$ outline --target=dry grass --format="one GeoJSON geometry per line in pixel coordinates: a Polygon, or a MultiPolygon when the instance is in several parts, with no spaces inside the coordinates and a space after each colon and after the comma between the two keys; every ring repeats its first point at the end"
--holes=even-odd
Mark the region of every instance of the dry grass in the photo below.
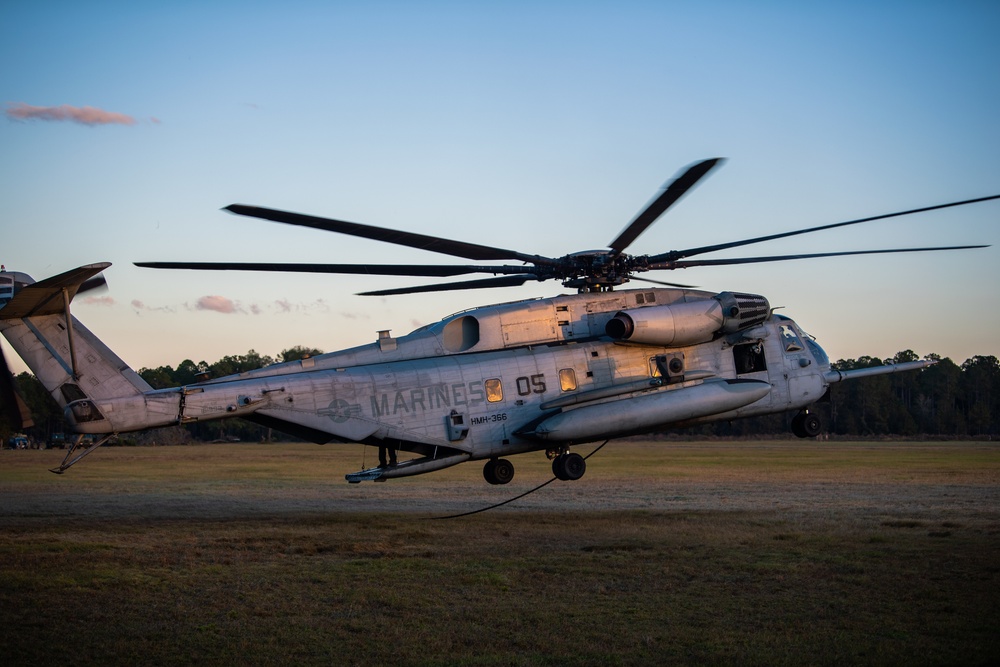
{"type": "Polygon", "coordinates": [[[494,665],[703,664],[989,664],[1000,659],[1000,448],[973,443],[895,444],[612,444],[589,461],[588,475],[578,483],[557,483],[500,510],[445,522],[426,519],[498,502],[548,479],[547,464],[539,454],[515,457],[519,475],[508,488],[489,487],[474,463],[425,477],[351,487],[341,475],[360,466],[362,449],[287,445],[234,445],[101,451],[61,478],[47,473],[59,452],[3,452],[0,456],[0,610],[0,652],[6,664],[473,664],[494,665]]]}

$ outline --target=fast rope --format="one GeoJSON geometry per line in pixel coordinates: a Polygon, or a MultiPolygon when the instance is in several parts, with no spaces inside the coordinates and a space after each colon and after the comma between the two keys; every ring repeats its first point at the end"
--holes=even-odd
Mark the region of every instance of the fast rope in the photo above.
{"type": "MultiPolygon", "coordinates": [[[[476,514],[500,507],[522,498],[541,489],[558,479],[554,475],[551,479],[519,495],[499,503],[479,509],[457,514],[439,517],[429,517],[428,520],[438,520],[459,518],[476,514]]],[[[609,439],[597,447],[584,458],[585,461],[595,454],[607,444],[611,440],[609,439]]]]}

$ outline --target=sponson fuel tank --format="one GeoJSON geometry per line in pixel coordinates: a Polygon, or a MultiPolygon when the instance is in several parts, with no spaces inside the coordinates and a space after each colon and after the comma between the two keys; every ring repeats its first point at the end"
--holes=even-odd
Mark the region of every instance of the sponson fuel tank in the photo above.
{"type": "Polygon", "coordinates": [[[769,304],[765,296],[728,292],[722,292],[710,298],[619,311],[606,325],[605,331],[612,339],[663,346],[688,346],[710,341],[721,334],[733,333],[756,325],[766,320],[770,312],[769,304]]]}
{"type": "Polygon", "coordinates": [[[554,414],[522,432],[517,432],[518,436],[550,442],[585,442],[603,438],[616,437],[703,416],[724,413],[750,404],[767,396],[771,388],[769,383],[756,380],[737,379],[710,381],[683,389],[664,390],[628,399],[577,408],[554,414]]]}

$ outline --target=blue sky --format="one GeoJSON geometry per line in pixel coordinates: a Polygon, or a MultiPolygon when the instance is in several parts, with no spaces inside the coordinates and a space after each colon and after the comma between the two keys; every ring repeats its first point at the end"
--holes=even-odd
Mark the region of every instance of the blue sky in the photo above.
{"type": "MultiPolygon", "coordinates": [[[[400,286],[407,278],[152,271],[131,266],[140,260],[464,263],[446,256],[234,216],[219,209],[238,201],[551,255],[605,246],[659,187],[685,165],[710,156],[730,158],[628,249],[635,254],[663,252],[1000,192],[1000,5],[994,2],[760,3],[718,2],[288,3],[4,3],[0,9],[0,88],[5,116],[0,119],[0,263],[40,278],[91,262],[112,261],[107,294],[75,303],[75,314],[136,368],[219,358],[253,349],[271,356],[296,343],[331,350],[369,342],[385,327],[398,335],[466,307],[562,292],[554,281],[513,289],[377,298],[353,296],[356,291],[400,286]],[[37,118],[18,109],[65,106],[125,115],[133,122],[98,124],[37,118]]],[[[1000,201],[735,249],[711,257],[985,243],[990,249],[949,253],[832,259],[656,274],[660,279],[763,294],[817,338],[833,358],[889,356],[904,348],[963,360],[974,354],[1000,354],[1000,201]]]]}

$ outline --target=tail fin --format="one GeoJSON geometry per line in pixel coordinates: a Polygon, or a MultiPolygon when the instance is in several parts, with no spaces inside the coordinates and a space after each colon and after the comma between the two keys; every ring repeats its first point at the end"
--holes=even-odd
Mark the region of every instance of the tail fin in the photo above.
{"type": "MultiPolygon", "coordinates": [[[[110,263],[100,263],[81,267],[35,283],[25,274],[13,272],[0,273],[0,289],[12,282],[13,295],[0,309],[0,330],[17,353],[62,407],[81,401],[80,408],[95,409],[94,401],[140,395],[152,389],[144,380],[70,313],[70,302],[84,284],[108,267],[110,263]]],[[[98,413],[90,418],[102,419],[98,413]]]]}

